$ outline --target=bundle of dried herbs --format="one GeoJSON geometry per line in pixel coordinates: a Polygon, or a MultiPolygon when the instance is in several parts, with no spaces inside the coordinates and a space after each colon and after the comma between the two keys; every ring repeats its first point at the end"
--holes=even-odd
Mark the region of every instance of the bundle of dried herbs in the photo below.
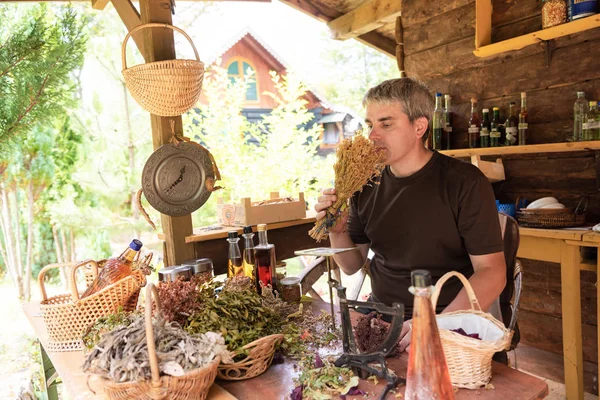
{"type": "Polygon", "coordinates": [[[157,287],[161,304],[162,312],[166,320],[170,322],[176,322],[183,326],[185,326],[189,317],[203,307],[199,297],[199,289],[198,282],[194,280],[190,281],[184,281],[178,278],[178,280],[166,282],[159,282],[157,287]]]}
{"type": "MultiPolygon", "coordinates": [[[[374,311],[359,318],[354,331],[357,345],[361,353],[366,353],[374,351],[384,342],[388,335],[390,325],[381,319],[381,315],[374,311]]],[[[399,355],[399,350],[397,342],[389,354],[391,357],[399,355]]]]}
{"type": "Polygon", "coordinates": [[[119,307],[117,313],[107,315],[98,319],[94,324],[89,327],[83,336],[83,342],[87,349],[92,349],[100,340],[104,334],[113,330],[118,327],[125,327],[129,325],[133,322],[134,313],[123,311],[123,307],[119,307]]]}
{"type": "MultiPolygon", "coordinates": [[[[83,368],[84,372],[96,374],[116,382],[127,382],[151,379],[151,373],[145,326],[145,318],[141,315],[134,315],[132,323],[128,326],[119,327],[103,335],[100,341],[87,356],[83,368]]],[[[227,363],[232,362],[221,334],[212,332],[198,335],[189,335],[179,325],[167,322],[162,318],[158,318],[153,321],[153,325],[157,357],[161,375],[180,376],[191,370],[203,367],[219,355],[222,362],[227,363]]]]}
{"type": "Polygon", "coordinates": [[[262,304],[262,298],[251,288],[237,288],[231,291],[226,287],[215,297],[215,290],[221,286],[217,282],[204,286],[200,293],[200,300],[203,305],[190,319],[186,329],[189,333],[221,332],[229,350],[235,351],[261,337],[280,332],[284,320],[276,313],[262,304]]]}
{"type": "Polygon", "coordinates": [[[368,183],[381,174],[385,161],[385,153],[379,149],[367,138],[361,134],[357,134],[352,138],[348,138],[341,142],[336,152],[337,160],[334,166],[335,179],[334,186],[336,190],[337,201],[326,210],[326,216],[317,221],[314,228],[309,231],[309,235],[317,241],[328,238],[327,229],[332,227],[348,207],[348,199],[356,192],[361,190],[368,183]]]}
{"type": "Polygon", "coordinates": [[[307,354],[315,352],[320,349],[324,349],[328,348],[335,349],[339,348],[341,341],[341,333],[340,329],[332,330],[332,316],[327,312],[323,310],[316,314],[310,309],[304,311],[302,303],[298,312],[288,315],[287,322],[283,329],[284,339],[281,345],[281,349],[285,355],[293,359],[300,359],[307,354]]]}

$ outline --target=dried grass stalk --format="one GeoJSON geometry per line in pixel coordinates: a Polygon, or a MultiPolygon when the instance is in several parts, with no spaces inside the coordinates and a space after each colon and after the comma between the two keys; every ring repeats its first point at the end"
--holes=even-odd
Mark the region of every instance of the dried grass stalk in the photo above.
{"type": "Polygon", "coordinates": [[[328,237],[328,229],[333,227],[342,214],[348,207],[348,200],[356,191],[361,191],[364,186],[375,178],[380,175],[385,165],[385,152],[378,148],[367,138],[360,133],[351,138],[346,139],[341,142],[336,152],[337,160],[334,166],[336,195],[338,200],[326,210],[326,216],[316,222],[315,227],[309,231],[309,235],[318,242],[328,237]]]}

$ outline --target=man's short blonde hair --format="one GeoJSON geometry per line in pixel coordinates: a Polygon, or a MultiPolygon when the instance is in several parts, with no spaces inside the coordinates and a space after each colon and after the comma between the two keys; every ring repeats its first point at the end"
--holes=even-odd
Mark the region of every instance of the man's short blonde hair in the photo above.
{"type": "MultiPolygon", "coordinates": [[[[428,126],[431,126],[431,118],[434,107],[434,99],[426,85],[419,81],[411,78],[399,78],[387,80],[369,89],[365,95],[362,103],[365,108],[371,104],[390,104],[396,102],[400,103],[404,112],[408,117],[411,123],[421,117],[425,117],[428,122],[428,126]]],[[[425,142],[428,136],[428,131],[421,138],[425,142]]]]}

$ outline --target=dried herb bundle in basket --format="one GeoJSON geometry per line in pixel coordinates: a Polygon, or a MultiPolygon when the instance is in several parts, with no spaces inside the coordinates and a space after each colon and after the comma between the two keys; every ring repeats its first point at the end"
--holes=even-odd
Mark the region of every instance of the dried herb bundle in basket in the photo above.
{"type": "Polygon", "coordinates": [[[379,149],[367,138],[361,134],[357,134],[352,138],[346,139],[340,143],[336,153],[337,160],[334,165],[335,179],[335,185],[337,200],[326,211],[326,216],[316,222],[315,227],[309,231],[309,235],[318,242],[328,237],[327,229],[333,226],[348,207],[348,199],[356,192],[361,190],[368,183],[380,175],[385,163],[385,153],[379,149]]]}

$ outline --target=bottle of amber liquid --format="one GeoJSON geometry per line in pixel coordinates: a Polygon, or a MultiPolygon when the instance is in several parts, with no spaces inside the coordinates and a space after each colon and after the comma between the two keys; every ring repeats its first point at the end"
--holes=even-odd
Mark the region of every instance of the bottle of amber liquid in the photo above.
{"type": "Polygon", "coordinates": [[[257,227],[259,243],[254,249],[255,277],[256,286],[258,293],[262,293],[261,285],[264,286],[271,285],[272,288],[276,288],[277,281],[276,268],[276,262],[275,249],[274,245],[268,243],[267,234],[267,224],[259,224],[257,227]]]}
{"type": "Polygon", "coordinates": [[[244,244],[243,259],[243,267],[245,276],[249,277],[254,280],[254,242],[253,240],[254,234],[251,226],[245,226],[243,229],[244,244]]]}
{"type": "Polygon", "coordinates": [[[433,288],[430,273],[425,270],[416,270],[411,273],[412,285],[410,290],[414,295],[411,341],[407,371],[406,389],[404,396],[404,400],[442,399],[447,400],[454,400],[454,393],[442,345],[432,304],[430,299],[433,288]]]}
{"type": "Polygon", "coordinates": [[[136,239],[134,239],[129,245],[129,247],[118,257],[109,259],[99,273],[98,276],[86,290],[81,297],[86,297],[93,294],[114,283],[132,274],[133,261],[142,246],[142,242],[136,239]]]}
{"type": "Polygon", "coordinates": [[[244,273],[242,258],[238,242],[240,241],[237,231],[229,231],[227,240],[229,243],[228,258],[228,262],[227,277],[230,278],[239,275],[243,275],[244,273]]]}

